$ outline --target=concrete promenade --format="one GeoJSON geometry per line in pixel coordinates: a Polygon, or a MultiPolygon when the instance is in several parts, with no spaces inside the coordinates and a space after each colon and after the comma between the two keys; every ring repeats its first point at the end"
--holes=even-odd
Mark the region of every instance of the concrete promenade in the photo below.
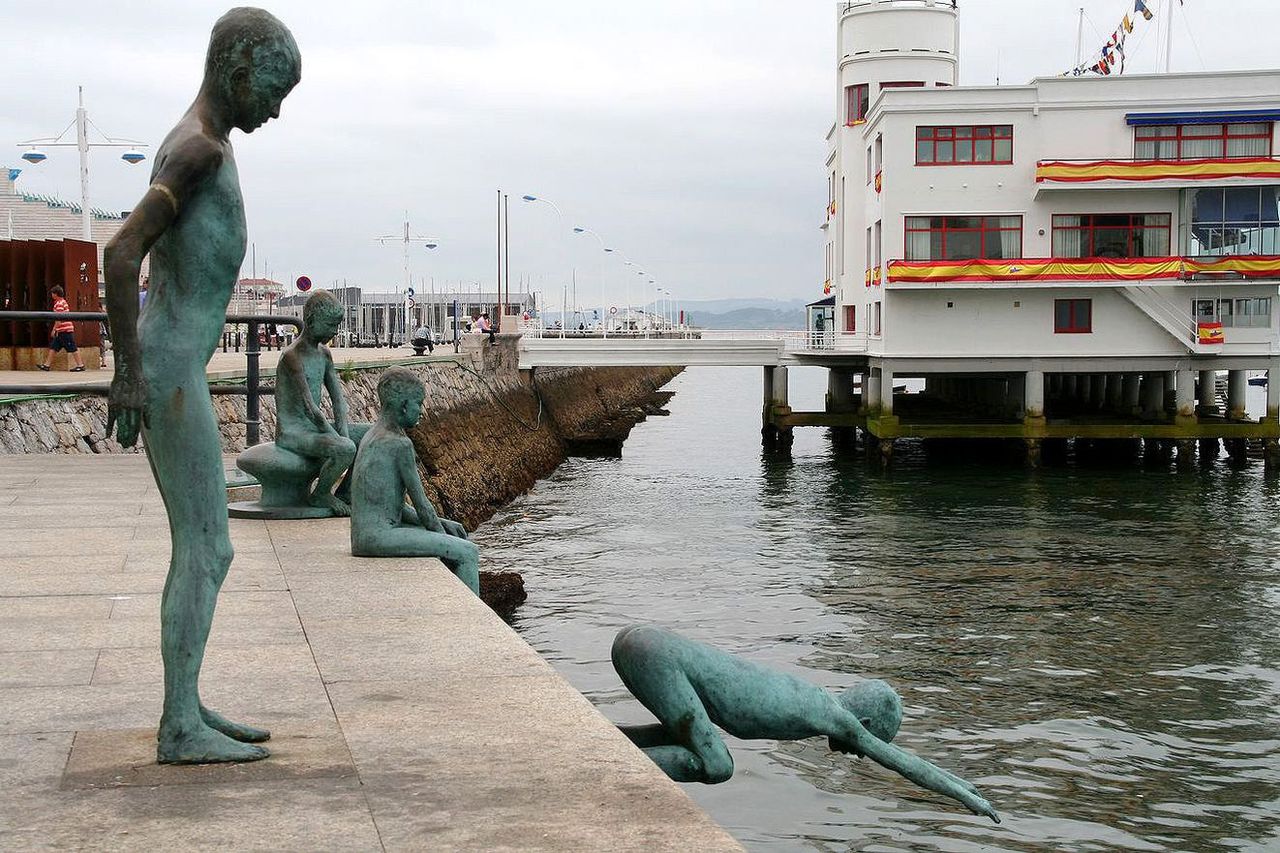
{"type": "Polygon", "coordinates": [[[0,849],[447,850],[739,850],[739,846],[526,644],[434,560],[376,560],[349,557],[347,521],[269,522],[231,520],[236,558],[222,593],[206,659],[202,693],[206,703],[230,717],[271,727],[273,758],[249,766],[161,767],[154,763],[154,727],[160,711],[159,605],[169,548],[163,508],[142,455],[83,457],[32,455],[0,458],[0,849]]]}

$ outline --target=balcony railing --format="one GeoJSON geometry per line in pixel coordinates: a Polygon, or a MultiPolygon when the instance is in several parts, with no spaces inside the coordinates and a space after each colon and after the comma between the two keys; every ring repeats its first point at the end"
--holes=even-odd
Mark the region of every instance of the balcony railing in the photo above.
{"type": "Polygon", "coordinates": [[[1121,282],[1164,280],[1189,280],[1205,278],[1248,279],[1280,279],[1280,255],[1235,255],[1222,257],[1171,257],[1120,259],[1103,258],[1065,259],[1061,258],[948,260],[938,261],[891,261],[888,265],[888,283],[1020,282],[1106,281],[1121,282]]]}
{"type": "Polygon", "coordinates": [[[1193,258],[1224,257],[1275,256],[1280,254],[1280,225],[1255,222],[1234,222],[1212,223],[1199,222],[1182,226],[1180,246],[1185,247],[1185,255],[1193,258]]]}
{"type": "Polygon", "coordinates": [[[1183,160],[1117,159],[1093,160],[1039,160],[1036,169],[1036,182],[1042,184],[1071,184],[1110,181],[1129,183],[1165,180],[1196,181],[1208,181],[1235,178],[1270,179],[1280,180],[1280,157],[1243,157],[1183,160]]]}

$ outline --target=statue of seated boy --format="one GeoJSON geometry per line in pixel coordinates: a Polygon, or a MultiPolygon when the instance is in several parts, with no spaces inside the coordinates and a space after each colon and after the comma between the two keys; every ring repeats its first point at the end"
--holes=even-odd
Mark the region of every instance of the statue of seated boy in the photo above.
{"type": "Polygon", "coordinates": [[[675,781],[717,784],[733,776],[734,762],[716,726],[741,739],[793,740],[826,735],[831,750],[867,757],[919,785],[959,801],[974,813],[999,821],[997,813],[972,784],[890,743],[902,722],[901,699],[884,681],[868,680],[835,696],[810,682],[743,660],[656,626],[634,625],[620,630],[612,646],[612,664],[631,693],[660,720],[658,725],[619,728],[675,781]]]}
{"type": "Polygon", "coordinates": [[[343,318],[343,308],[336,298],[326,291],[318,291],[309,297],[303,308],[304,329],[296,341],[284,351],[277,368],[276,385],[277,426],[275,444],[249,448],[238,460],[238,465],[263,482],[263,508],[278,509],[281,504],[303,503],[328,514],[349,516],[350,506],[334,493],[334,488],[355,460],[357,444],[368,426],[348,424],[346,403],[332,357],[324,343],[333,338],[343,318]],[[322,392],[327,390],[333,409],[333,422],[326,420],[321,408],[322,392]]]}
{"type": "Polygon", "coordinates": [[[439,517],[426,495],[419,475],[413,444],[404,431],[419,421],[426,392],[420,379],[404,367],[390,367],[383,372],[377,387],[381,415],[362,440],[352,472],[351,549],[354,556],[389,557],[438,557],[474,594],[479,594],[479,550],[460,523],[439,517]],[[405,505],[406,494],[413,507],[405,505]]]}

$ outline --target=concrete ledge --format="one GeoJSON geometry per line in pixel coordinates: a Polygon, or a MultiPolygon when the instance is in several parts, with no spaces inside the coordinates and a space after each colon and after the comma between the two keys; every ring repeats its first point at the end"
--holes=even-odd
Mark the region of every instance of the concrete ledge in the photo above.
{"type": "Polygon", "coordinates": [[[0,561],[0,835],[7,850],[52,847],[111,849],[534,850],[737,850],[742,849],[505,624],[434,560],[371,560],[347,555],[347,520],[231,521],[236,556],[215,620],[201,686],[206,702],[229,716],[273,728],[272,759],[238,767],[157,767],[152,759],[161,692],[157,615],[169,548],[162,506],[142,456],[99,457],[0,456],[0,523],[7,549],[0,561]]]}

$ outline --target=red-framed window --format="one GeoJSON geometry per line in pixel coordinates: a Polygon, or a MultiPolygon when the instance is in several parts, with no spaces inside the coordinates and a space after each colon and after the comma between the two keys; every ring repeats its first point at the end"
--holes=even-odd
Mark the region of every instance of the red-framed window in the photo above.
{"type": "Polygon", "coordinates": [[[1021,216],[934,216],[934,217],[905,217],[905,259],[915,261],[978,259],[1014,259],[1022,257],[1022,232],[1023,220],[1021,216]]]}
{"type": "Polygon", "coordinates": [[[1013,164],[1013,127],[1009,125],[992,125],[988,126],[921,126],[916,129],[916,165],[1013,164]]]}
{"type": "Polygon", "coordinates": [[[1171,251],[1171,214],[1054,214],[1052,218],[1052,256],[1059,258],[1119,258],[1168,257],[1171,251]]]}
{"type": "Polygon", "coordinates": [[[1272,152],[1273,124],[1269,122],[1252,123],[1206,124],[1155,126],[1139,126],[1134,128],[1135,144],[1134,159],[1145,160],[1226,159],[1236,158],[1269,157],[1272,152]]]}
{"type": "Polygon", "coordinates": [[[856,305],[846,305],[844,308],[844,321],[845,331],[851,333],[856,332],[856,305]]]}
{"type": "Polygon", "coordinates": [[[846,125],[852,125],[865,120],[869,109],[869,84],[858,84],[846,87],[846,125]]]}
{"type": "Polygon", "coordinates": [[[898,88],[924,88],[926,84],[922,81],[893,81],[891,82],[884,82],[879,84],[881,89],[898,88]]]}
{"type": "Polygon", "coordinates": [[[1054,332],[1075,334],[1086,333],[1091,333],[1092,314],[1091,305],[1091,299],[1056,299],[1054,303],[1054,332]]]}

